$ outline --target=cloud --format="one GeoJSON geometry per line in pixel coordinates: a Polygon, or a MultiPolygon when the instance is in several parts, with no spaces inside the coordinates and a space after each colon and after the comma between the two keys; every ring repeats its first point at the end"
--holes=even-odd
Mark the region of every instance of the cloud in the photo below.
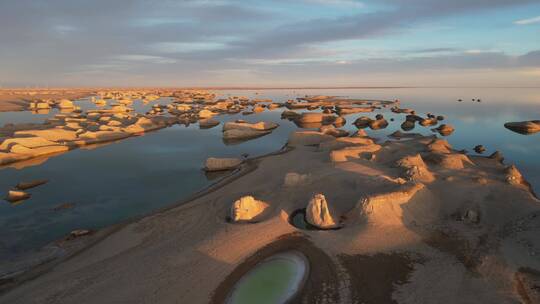
{"type": "Polygon", "coordinates": [[[349,7],[360,8],[365,6],[366,5],[362,2],[354,0],[304,0],[305,2],[315,4],[320,4],[330,6],[349,7]]]}
{"type": "Polygon", "coordinates": [[[113,59],[122,61],[135,62],[156,63],[154,64],[169,64],[174,63],[177,61],[175,59],[157,56],[148,55],[134,54],[127,54],[123,55],[115,56],[113,59]]]}
{"type": "Polygon", "coordinates": [[[465,50],[464,53],[467,54],[475,55],[476,54],[482,54],[497,53],[501,53],[501,51],[500,50],[488,49],[468,49],[470,50],[465,50]]]}
{"type": "MultiPolygon", "coordinates": [[[[280,0],[194,0],[174,1],[122,0],[111,1],[57,0],[42,1],[20,0],[16,1],[0,1],[0,82],[33,83],[53,78],[61,84],[79,80],[86,84],[112,76],[116,79],[148,80],[144,78],[135,78],[132,74],[152,74],[155,81],[174,79],[198,80],[210,81],[217,75],[236,75],[239,82],[260,76],[266,79],[282,79],[310,81],[316,77],[339,77],[342,72],[349,75],[392,71],[397,74],[440,68],[471,69],[533,67],[538,65],[539,55],[533,52],[520,56],[510,56],[495,50],[499,45],[467,44],[466,48],[457,43],[446,43],[456,29],[438,21],[450,18],[466,16],[477,18],[477,14],[537,3],[537,0],[458,0],[452,1],[406,0],[357,1],[353,0],[302,0],[301,4],[280,0]],[[414,44],[400,44],[406,39],[394,39],[418,35],[414,44]],[[295,74],[296,69],[309,72],[302,75],[295,74]],[[379,45],[371,45],[372,41],[383,42],[379,45]],[[83,74],[97,77],[85,79],[83,74]],[[444,35],[439,31],[445,29],[444,35]]],[[[525,24],[531,24],[533,18],[515,21],[525,24]]]]}
{"type": "Polygon", "coordinates": [[[540,23],[540,16],[539,16],[531,18],[525,19],[523,19],[514,21],[514,24],[521,25],[526,25],[531,24],[540,23]]]}

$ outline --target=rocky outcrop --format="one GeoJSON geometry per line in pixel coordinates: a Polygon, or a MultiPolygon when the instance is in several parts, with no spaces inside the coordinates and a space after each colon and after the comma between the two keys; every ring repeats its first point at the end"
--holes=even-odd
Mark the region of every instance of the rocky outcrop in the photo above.
{"type": "Polygon", "coordinates": [[[524,180],[523,176],[522,175],[515,165],[511,165],[506,168],[505,173],[505,178],[506,182],[512,185],[516,185],[523,184],[524,180]]]}
{"type": "Polygon", "coordinates": [[[418,133],[405,133],[398,130],[397,130],[389,135],[387,136],[398,139],[405,138],[420,138],[424,136],[418,133]]]}
{"type": "Polygon", "coordinates": [[[44,184],[48,182],[48,180],[34,180],[36,181],[26,182],[21,182],[16,185],[16,188],[19,190],[25,190],[39,186],[44,184]]]}
{"type": "Polygon", "coordinates": [[[356,146],[346,147],[338,150],[334,150],[330,152],[330,157],[331,161],[336,162],[345,162],[349,160],[349,158],[357,159],[361,157],[363,154],[367,154],[371,155],[371,154],[380,150],[382,146],[375,144],[370,145],[356,146]]]}
{"type": "Polygon", "coordinates": [[[72,141],[77,139],[77,134],[75,131],[58,128],[51,128],[53,129],[39,130],[32,130],[18,131],[13,134],[17,137],[27,137],[29,136],[42,138],[50,141],[59,142],[72,141]]]}
{"type": "Polygon", "coordinates": [[[432,153],[425,156],[425,160],[431,163],[439,166],[446,169],[462,169],[468,166],[474,166],[474,164],[467,155],[459,153],[432,153]]]}
{"type": "Polygon", "coordinates": [[[207,119],[219,114],[214,112],[204,109],[198,113],[199,118],[202,119],[207,119]]]}
{"type": "Polygon", "coordinates": [[[268,206],[268,204],[262,201],[256,199],[252,196],[244,196],[239,199],[232,204],[230,211],[230,217],[233,222],[248,221],[252,220],[263,213],[268,206]]]}
{"type": "Polygon", "coordinates": [[[307,146],[318,145],[324,142],[332,141],[336,138],[333,136],[314,131],[297,131],[291,133],[288,140],[287,144],[290,146],[307,146]]]}
{"type": "Polygon", "coordinates": [[[454,131],[454,130],[453,126],[447,124],[443,124],[436,128],[432,129],[432,131],[437,132],[443,136],[447,136],[451,135],[454,131]]]}
{"type": "Polygon", "coordinates": [[[329,151],[339,149],[350,146],[365,145],[373,145],[374,141],[370,138],[366,137],[355,136],[351,137],[339,137],[332,141],[326,141],[319,144],[319,149],[329,151]]]}
{"type": "Polygon", "coordinates": [[[204,171],[210,171],[208,172],[217,171],[222,171],[235,169],[239,167],[242,163],[243,162],[241,159],[235,158],[208,158],[205,163],[204,171]]]}
{"type": "Polygon", "coordinates": [[[474,147],[474,151],[477,153],[481,154],[486,151],[485,147],[482,145],[478,145],[474,147]]]}
{"type": "Polygon", "coordinates": [[[406,179],[412,181],[419,181],[428,183],[433,181],[436,179],[433,175],[429,170],[427,166],[423,160],[420,154],[406,156],[400,159],[396,162],[396,166],[402,169],[401,176],[406,179]]]}
{"type": "Polygon", "coordinates": [[[306,112],[307,113],[302,113],[300,116],[296,118],[296,121],[301,124],[320,123],[333,123],[335,120],[336,118],[337,117],[331,114],[318,113],[314,113],[306,112]]]}
{"type": "Polygon", "coordinates": [[[316,227],[323,229],[335,228],[337,225],[330,212],[325,196],[322,194],[315,194],[311,199],[308,204],[306,208],[306,221],[310,224],[316,227]]]}
{"type": "Polygon", "coordinates": [[[57,104],[56,104],[59,109],[73,109],[75,107],[72,101],[71,101],[67,99],[62,99],[58,101],[57,104]]]}
{"type": "Polygon", "coordinates": [[[348,217],[353,217],[357,216],[366,217],[369,222],[373,224],[384,225],[403,225],[403,208],[400,206],[410,201],[417,193],[426,187],[421,183],[408,183],[398,187],[398,189],[394,191],[370,195],[360,199],[355,208],[349,212],[348,217]]]}
{"type": "Polygon", "coordinates": [[[223,139],[227,141],[239,141],[251,139],[260,137],[271,133],[271,131],[262,131],[250,129],[231,129],[223,132],[223,139]]]}
{"type": "Polygon", "coordinates": [[[388,126],[388,122],[381,116],[376,119],[375,120],[365,116],[361,116],[363,117],[360,117],[353,123],[356,127],[360,129],[369,127],[374,130],[384,129],[388,126]]]}
{"type": "Polygon", "coordinates": [[[343,106],[336,106],[336,110],[339,115],[346,115],[350,114],[359,113],[373,112],[375,108],[373,107],[361,107],[343,106]]]}
{"type": "Polygon", "coordinates": [[[23,191],[21,191],[10,190],[7,195],[5,199],[10,202],[16,202],[28,199],[31,195],[23,191]]]}
{"type": "Polygon", "coordinates": [[[526,135],[535,133],[540,132],[540,120],[534,120],[532,121],[510,122],[504,124],[505,128],[518,133],[526,135]]]}
{"type": "Polygon", "coordinates": [[[345,137],[349,135],[349,132],[345,130],[335,128],[334,126],[330,125],[326,125],[321,127],[320,126],[319,130],[321,133],[329,135],[336,137],[345,137]]]}
{"type": "Polygon", "coordinates": [[[270,131],[280,126],[276,123],[272,122],[263,122],[263,121],[255,123],[249,123],[245,121],[239,120],[238,120],[234,122],[229,122],[225,123],[223,127],[223,131],[236,130],[242,130],[265,131],[270,131]]]}
{"type": "Polygon", "coordinates": [[[199,121],[199,127],[202,129],[207,129],[212,128],[220,124],[220,122],[212,119],[205,119],[199,121]]]}
{"type": "Polygon", "coordinates": [[[287,119],[295,119],[301,116],[302,115],[294,111],[286,110],[285,111],[281,113],[281,117],[287,119]]]}

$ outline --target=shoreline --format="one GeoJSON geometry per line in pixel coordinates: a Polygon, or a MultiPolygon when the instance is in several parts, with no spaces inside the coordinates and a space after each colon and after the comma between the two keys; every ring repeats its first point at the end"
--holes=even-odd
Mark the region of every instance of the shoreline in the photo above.
{"type": "MultiPolygon", "coordinates": [[[[114,233],[129,225],[150,217],[163,213],[176,208],[189,208],[189,204],[194,202],[198,199],[215,191],[256,170],[259,162],[265,158],[289,152],[295,148],[284,146],[280,149],[257,157],[247,159],[242,166],[221,177],[216,181],[189,196],[170,205],[156,209],[149,213],[138,216],[104,227],[92,231],[89,241],[83,240],[83,244],[74,250],[67,251],[65,256],[58,257],[30,267],[26,269],[22,269],[19,274],[12,276],[7,275],[0,279],[0,296],[28,281],[33,280],[53,269],[57,265],[67,261],[81,253],[91,248],[114,233]],[[7,282],[2,284],[3,280],[7,282]],[[15,279],[15,282],[10,282],[15,279]]],[[[52,241],[38,250],[38,251],[48,246],[57,246],[58,242],[66,242],[66,237],[52,241]]]]}
{"type": "MultiPolygon", "coordinates": [[[[540,211],[540,205],[524,184],[506,185],[499,179],[504,165],[486,157],[474,157],[475,166],[462,168],[452,163],[443,171],[429,163],[429,170],[437,171],[437,182],[426,176],[419,177],[426,185],[415,194],[407,185],[381,179],[380,174],[366,175],[376,167],[388,174],[399,172],[379,161],[351,158],[344,162],[329,162],[327,153],[312,145],[312,139],[305,145],[297,141],[286,145],[294,148],[281,150],[251,160],[242,168],[189,198],[184,204],[176,204],[123,224],[103,238],[60,262],[33,279],[23,282],[2,294],[1,298],[23,301],[25,289],[39,290],[34,296],[42,300],[59,281],[66,282],[68,290],[61,302],[81,301],[89,304],[112,293],[92,293],[91,297],[84,296],[88,287],[70,283],[73,277],[98,276],[105,286],[114,285],[115,292],[130,289],[140,272],[149,275],[166,275],[179,290],[167,288],[153,300],[164,301],[190,299],[194,302],[220,303],[240,277],[265,258],[284,249],[299,250],[308,257],[311,271],[305,286],[293,301],[317,300],[324,297],[336,302],[351,302],[365,296],[365,277],[356,275],[359,267],[372,266],[383,274],[371,278],[374,296],[366,303],[375,303],[376,299],[388,299],[390,293],[404,294],[438,281],[447,286],[461,286],[464,280],[475,280],[470,271],[482,276],[488,272],[502,280],[503,274],[491,268],[483,270],[478,263],[472,264],[466,261],[481,259],[493,250],[486,251],[472,236],[481,234],[492,225],[507,226],[506,221],[516,221],[523,217],[533,220],[529,215],[540,211]],[[324,192],[332,204],[331,211],[335,216],[342,215],[344,227],[338,230],[302,230],[290,225],[289,217],[314,190],[324,192]],[[273,204],[256,222],[243,224],[228,223],[226,219],[230,202],[245,193],[250,193],[273,204]],[[443,194],[462,188],[459,202],[471,191],[498,194],[490,204],[506,210],[504,217],[482,213],[479,223],[470,212],[443,194]],[[292,187],[282,185],[285,172],[301,172],[310,168],[308,180],[292,187]],[[446,272],[458,272],[461,279],[456,281],[451,277],[433,281],[421,270],[442,268],[446,272]],[[470,177],[482,171],[493,185],[481,187],[470,182],[470,177]],[[365,193],[369,199],[362,206],[346,199],[360,195],[357,189],[369,189],[375,193],[365,193]],[[431,209],[444,207],[448,209],[440,219],[431,209]],[[457,221],[450,216],[456,212],[453,208],[458,208],[465,218],[457,221]],[[434,243],[430,237],[439,231],[447,231],[434,243]],[[394,266],[407,262],[408,266],[394,274],[394,266]],[[512,206],[508,206],[505,197],[513,197],[512,206]],[[124,272],[117,272],[132,263],[137,263],[124,272]],[[463,244],[449,250],[446,244],[463,244]],[[376,166],[357,171],[357,166],[376,166]],[[112,273],[121,278],[106,278],[112,273]],[[145,256],[151,257],[150,263],[144,261],[145,256]],[[358,207],[369,211],[358,212],[358,207]]],[[[390,160],[426,145],[436,149],[433,143],[444,143],[431,138],[422,137],[403,141],[387,141],[378,156],[390,160]]],[[[459,295],[468,299],[488,299],[496,281],[488,280],[476,290],[465,290],[459,295]]],[[[159,280],[141,278],[138,295],[120,294],[128,300],[148,293],[162,285],[159,280]]],[[[497,253],[499,257],[508,260],[508,271],[514,269],[513,263],[533,263],[520,256],[497,253]]],[[[504,302],[514,295],[507,287],[495,285],[508,296],[501,298],[491,298],[493,303],[504,302]]],[[[456,295],[441,294],[443,300],[453,302],[456,295]]],[[[488,244],[498,239],[498,235],[488,235],[488,244]]],[[[499,241],[514,242],[514,237],[510,235],[499,241]]],[[[460,153],[450,152],[447,156],[463,158],[460,153]]],[[[425,152],[426,159],[434,152],[425,152]]]]}

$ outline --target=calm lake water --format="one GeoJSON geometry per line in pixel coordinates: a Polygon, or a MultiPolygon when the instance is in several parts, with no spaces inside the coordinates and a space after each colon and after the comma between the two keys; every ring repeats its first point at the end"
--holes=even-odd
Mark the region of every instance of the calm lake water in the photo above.
{"type": "MultiPolygon", "coordinates": [[[[156,209],[174,204],[212,183],[201,169],[207,157],[240,157],[244,152],[254,157],[280,149],[285,144],[289,133],[297,128],[293,123],[280,119],[282,108],[273,111],[249,116],[237,115],[217,116],[218,120],[225,121],[243,119],[254,122],[264,120],[276,121],[281,125],[272,134],[236,145],[225,145],[222,140],[221,126],[200,131],[197,124],[172,127],[92,149],[78,149],[49,159],[41,164],[20,169],[10,168],[0,169],[0,192],[6,192],[20,181],[48,179],[49,183],[30,190],[32,197],[17,206],[0,201],[0,260],[9,260],[33,251],[56,239],[63,237],[73,229],[86,228],[95,229],[149,213],[156,209]],[[65,203],[74,204],[74,208],[56,211],[52,208],[65,203]]],[[[350,89],[221,91],[222,96],[233,95],[272,99],[279,102],[306,95],[333,95],[372,99],[401,100],[401,107],[413,108],[420,114],[430,113],[446,116],[444,123],[452,124],[457,130],[447,138],[454,148],[471,150],[475,145],[482,144],[487,148],[486,156],[498,149],[503,153],[508,164],[515,163],[533,186],[536,192],[540,194],[540,134],[520,135],[504,128],[504,122],[540,119],[540,89],[415,89],[350,89]],[[471,101],[479,97],[481,102],[471,101]]],[[[49,114],[35,115],[28,112],[0,112],[0,123],[40,122],[56,113],[52,110],[49,114]]],[[[382,113],[387,119],[396,118],[386,129],[375,131],[367,130],[370,135],[385,140],[387,135],[399,129],[405,115],[382,110],[366,116],[382,113]]],[[[137,111],[146,111],[157,101],[146,104],[136,100],[134,106],[137,111]]],[[[86,99],[77,102],[84,110],[96,107],[86,99]]],[[[357,130],[351,124],[358,115],[348,115],[346,129],[357,130]]],[[[434,134],[427,128],[418,126],[412,132],[434,134]]]]}

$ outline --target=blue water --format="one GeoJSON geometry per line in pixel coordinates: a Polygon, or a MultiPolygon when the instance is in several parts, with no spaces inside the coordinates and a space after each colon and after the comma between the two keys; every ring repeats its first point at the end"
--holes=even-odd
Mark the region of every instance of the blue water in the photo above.
{"type": "MultiPolygon", "coordinates": [[[[159,208],[171,205],[187,197],[211,183],[201,169],[207,157],[239,157],[244,153],[254,156],[262,155],[280,149],[285,143],[289,133],[297,127],[289,121],[280,119],[281,108],[270,112],[244,116],[240,114],[216,117],[222,121],[241,119],[251,121],[270,120],[278,122],[281,126],[269,135],[235,145],[225,145],[222,140],[221,125],[211,129],[199,130],[197,123],[187,127],[177,125],[166,129],[88,150],[81,149],[53,157],[39,165],[29,166],[22,169],[8,168],[0,169],[0,192],[5,192],[21,181],[30,181],[38,179],[49,179],[49,183],[30,190],[33,197],[16,206],[0,200],[0,258],[13,258],[36,249],[79,228],[98,228],[149,213],[159,208]],[[53,212],[54,206],[73,202],[74,208],[53,212]]],[[[283,102],[290,98],[307,95],[336,95],[372,99],[401,100],[401,106],[415,109],[420,115],[429,112],[447,117],[444,123],[451,123],[457,130],[446,139],[456,148],[472,150],[475,145],[482,144],[488,149],[485,156],[496,150],[502,151],[508,163],[515,163],[533,186],[536,192],[540,194],[540,135],[520,135],[504,128],[504,122],[536,119],[540,119],[540,89],[372,89],[322,90],[288,90],[222,91],[223,95],[242,95],[263,98],[271,98],[275,101],[283,102]],[[471,101],[472,98],[482,98],[481,103],[471,101]]],[[[38,116],[25,112],[0,112],[0,124],[12,122],[40,122],[54,114],[38,116]]],[[[387,129],[367,132],[384,140],[387,134],[399,129],[405,115],[382,110],[387,119],[396,118],[387,129]]],[[[145,112],[155,103],[167,103],[163,101],[157,101],[146,104],[136,100],[133,106],[138,112],[145,112]]],[[[348,115],[346,129],[357,130],[351,124],[358,115],[348,115]]],[[[80,100],[76,103],[86,109],[96,108],[87,100],[80,100]]],[[[427,128],[417,126],[413,132],[434,134],[427,128]]],[[[374,116],[377,112],[366,116],[374,116]]]]}

